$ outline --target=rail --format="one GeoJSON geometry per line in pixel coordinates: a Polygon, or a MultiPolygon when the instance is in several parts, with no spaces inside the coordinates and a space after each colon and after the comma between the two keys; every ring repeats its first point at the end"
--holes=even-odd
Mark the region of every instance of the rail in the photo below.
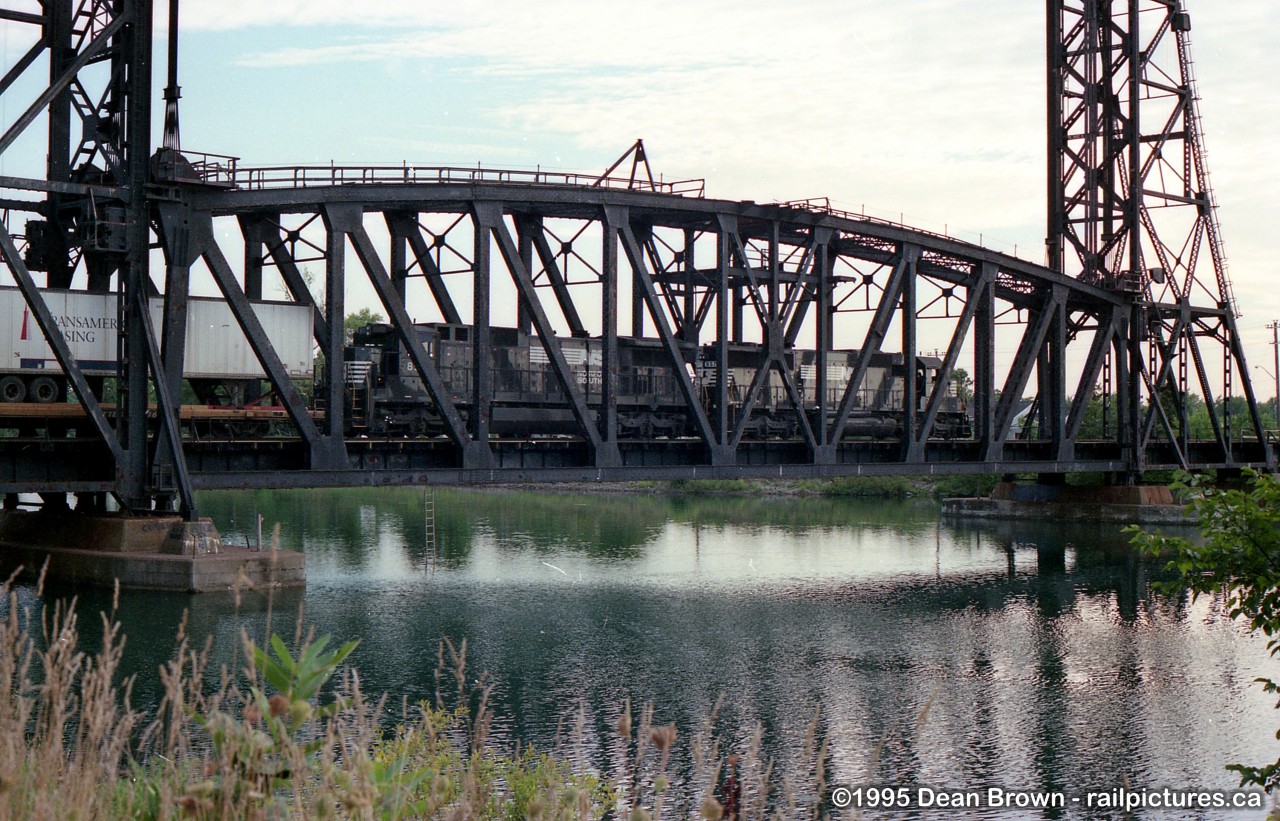
{"type": "Polygon", "coordinates": [[[244,190],[253,190],[386,184],[423,185],[458,184],[497,184],[536,187],[568,187],[642,191],[700,198],[705,194],[705,179],[695,179],[669,181],[626,178],[557,171],[483,168],[485,167],[425,166],[405,163],[400,165],[336,165],[245,167],[240,165],[237,158],[199,155],[204,161],[192,162],[205,184],[244,190]]]}

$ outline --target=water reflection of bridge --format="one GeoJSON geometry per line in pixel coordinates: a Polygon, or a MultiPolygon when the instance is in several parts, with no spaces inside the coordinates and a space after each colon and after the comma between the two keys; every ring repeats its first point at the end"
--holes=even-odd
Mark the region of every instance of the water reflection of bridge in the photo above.
{"type": "MultiPolygon", "coordinates": [[[[605,756],[621,699],[656,700],[659,720],[679,722],[682,734],[699,728],[722,693],[727,699],[718,728],[738,745],[761,723],[785,769],[817,704],[839,775],[872,778],[860,770],[883,740],[884,778],[903,771],[922,780],[944,761],[963,761],[955,772],[1040,787],[1045,779],[1106,784],[1118,760],[1140,771],[1153,758],[1163,765],[1192,738],[1216,745],[1209,722],[1164,722],[1165,698],[1176,698],[1185,710],[1221,709],[1225,677],[1241,662],[1199,610],[1146,589],[1156,566],[1138,561],[1121,536],[1092,527],[939,523],[932,506],[819,500],[669,500],[453,492],[441,509],[443,572],[428,576],[422,564],[420,493],[404,490],[218,494],[205,500],[223,532],[232,533],[256,511],[284,519],[289,540],[304,545],[311,562],[311,591],[274,600],[275,624],[292,627],[297,604],[305,600],[308,620],[335,637],[365,636],[355,658],[368,687],[414,699],[432,696],[436,640],[469,637],[472,669],[493,673],[499,737],[553,744],[558,723],[583,703],[587,712],[586,755],[605,756]],[[655,553],[692,555],[701,531],[705,570],[670,580],[649,575],[655,553]],[[777,572],[722,578],[705,553],[718,533],[738,564],[777,572]],[[866,549],[824,580],[805,575],[857,543],[866,549]],[[409,573],[377,566],[386,543],[406,552],[409,573]],[[880,554],[897,562],[883,572],[861,560],[880,554]],[[626,525],[602,534],[599,522],[617,519],[626,525]],[[932,699],[928,722],[914,720],[932,699]],[[781,556],[772,567],[760,560],[771,552],[781,556]],[[1045,559],[1066,553],[1065,566],[1045,559]],[[586,501],[594,515],[574,513],[586,501]],[[572,571],[562,576],[543,561],[572,571]],[[829,552],[813,558],[816,543],[829,552]]],[[[235,647],[240,626],[261,631],[267,599],[235,605],[229,597],[138,596],[121,600],[129,648],[148,655],[129,669],[153,670],[169,650],[172,630],[186,607],[193,641],[213,634],[223,647],[235,647]]],[[[106,606],[109,593],[91,593],[85,606],[106,606]]]]}

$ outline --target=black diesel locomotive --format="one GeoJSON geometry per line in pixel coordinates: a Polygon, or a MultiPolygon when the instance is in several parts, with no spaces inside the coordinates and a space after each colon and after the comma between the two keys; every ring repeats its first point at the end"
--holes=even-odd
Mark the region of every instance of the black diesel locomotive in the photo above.
{"type": "MultiPolygon", "coordinates": [[[[427,390],[392,325],[377,323],[358,328],[345,352],[348,434],[378,436],[434,436],[443,433],[443,423],[427,390]]],[[[493,434],[506,437],[565,436],[579,432],[547,354],[537,336],[514,328],[493,326],[489,331],[493,388],[490,427],[493,434]]],[[[681,437],[692,434],[695,426],[660,339],[618,337],[618,435],[625,438],[681,437]]],[[[901,354],[881,353],[872,357],[845,431],[845,437],[878,439],[898,437],[902,428],[903,383],[908,374],[901,354]]],[[[470,415],[473,346],[471,326],[431,323],[414,327],[460,414],[470,415]]],[[[777,370],[769,375],[743,428],[744,439],[790,439],[799,435],[800,421],[777,370]]],[[[602,340],[595,338],[562,338],[559,343],[567,363],[590,407],[597,408],[601,399],[602,340]]],[[[759,346],[735,343],[729,348],[728,391],[731,423],[738,424],[749,388],[762,356],[759,346]]],[[[811,420],[816,414],[816,351],[795,349],[787,354],[791,374],[811,420]]],[[[714,346],[688,350],[686,366],[709,411],[717,394],[714,346]]],[[[827,353],[827,408],[836,408],[856,365],[858,351],[837,350],[827,353]]],[[[945,439],[971,436],[970,420],[962,403],[950,389],[935,421],[934,434],[945,439]]],[[[918,356],[910,378],[915,378],[920,407],[935,384],[942,362],[935,357],[918,356]]]]}

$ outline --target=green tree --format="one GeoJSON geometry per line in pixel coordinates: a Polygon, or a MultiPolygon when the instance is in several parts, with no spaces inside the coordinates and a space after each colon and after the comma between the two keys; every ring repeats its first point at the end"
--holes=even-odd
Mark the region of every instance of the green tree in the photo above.
{"type": "MultiPolygon", "coordinates": [[[[1246,471],[1246,488],[1222,488],[1206,485],[1198,478],[1183,476],[1174,486],[1176,491],[1190,496],[1189,507],[1197,520],[1201,538],[1196,544],[1184,538],[1144,532],[1135,525],[1127,530],[1135,534],[1133,541],[1151,555],[1169,557],[1167,568],[1177,574],[1176,580],[1158,585],[1168,592],[1189,589],[1193,598],[1202,594],[1224,593],[1226,606],[1232,618],[1245,619],[1253,630],[1263,632],[1271,657],[1280,656],[1280,478],[1246,471]]],[[[1241,786],[1257,786],[1269,791],[1280,787],[1280,759],[1258,767],[1232,763],[1226,768],[1240,775],[1241,786]]],[[[1280,695],[1280,687],[1271,677],[1256,679],[1269,694],[1280,695]]]]}
{"type": "MultiPolygon", "coordinates": [[[[1077,438],[1084,440],[1095,440],[1104,438],[1104,430],[1114,438],[1116,432],[1114,421],[1109,427],[1105,424],[1108,420],[1104,416],[1104,404],[1102,390],[1095,389],[1086,405],[1077,438]]],[[[1114,405],[1109,409],[1110,415],[1114,415],[1114,405]]]]}
{"type": "Polygon", "coordinates": [[[951,380],[955,387],[956,395],[959,400],[966,405],[973,399],[973,382],[967,370],[962,368],[954,368],[951,375],[951,380]]]}
{"type": "Polygon", "coordinates": [[[345,344],[351,344],[355,330],[368,324],[385,322],[382,314],[367,308],[363,308],[358,311],[346,315],[344,322],[344,334],[345,344]]]}

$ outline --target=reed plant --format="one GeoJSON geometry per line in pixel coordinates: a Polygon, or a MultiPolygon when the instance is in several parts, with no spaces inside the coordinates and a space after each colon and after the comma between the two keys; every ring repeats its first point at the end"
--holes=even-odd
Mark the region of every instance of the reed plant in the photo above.
{"type": "Polygon", "coordinates": [[[398,720],[390,721],[386,698],[367,699],[356,670],[344,664],[357,643],[332,646],[329,638],[307,630],[300,612],[291,644],[274,633],[261,644],[242,631],[238,668],[212,666],[210,641],[196,647],[181,624],[173,657],[156,672],[163,689],[159,703],[145,713],[130,705],[131,681],[118,679],[125,640],[113,612],[101,614],[101,648],[90,654],[80,647],[81,629],[74,600],[40,606],[38,616],[21,604],[14,576],[0,584],[0,601],[7,605],[0,626],[0,819],[171,819],[396,818],[496,819],[820,818],[824,813],[826,752],[817,715],[807,730],[801,762],[780,779],[762,752],[762,734],[758,729],[732,758],[715,729],[719,707],[688,733],[657,721],[651,704],[634,711],[629,701],[618,707],[605,772],[593,765],[584,741],[585,707],[555,749],[507,748],[492,739],[491,684],[467,671],[466,643],[441,642],[438,657],[436,696],[432,703],[400,706],[398,720]]]}

